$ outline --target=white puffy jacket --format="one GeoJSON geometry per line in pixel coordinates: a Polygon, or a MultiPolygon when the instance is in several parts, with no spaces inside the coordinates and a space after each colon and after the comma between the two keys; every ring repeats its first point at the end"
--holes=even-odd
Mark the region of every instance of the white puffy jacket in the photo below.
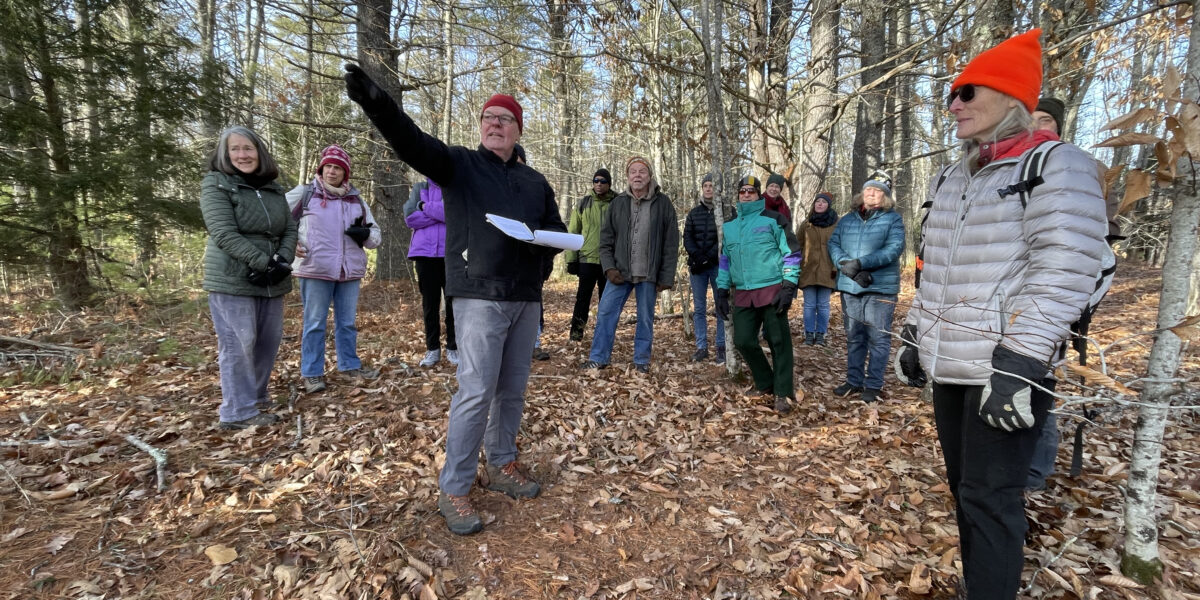
{"type": "Polygon", "coordinates": [[[905,324],[917,326],[921,363],[932,380],[943,384],[984,385],[990,376],[991,356],[997,342],[1020,354],[1049,362],[1061,342],[1070,336],[1069,326],[1079,318],[1095,286],[1100,260],[1105,248],[1106,215],[1094,158],[1072,144],[1061,144],[1049,153],[1042,173],[1043,183],[1034,187],[1024,208],[1017,193],[1002,196],[999,191],[1019,181],[1018,171],[1025,155],[993,161],[971,176],[961,161],[944,169],[945,178],[934,177],[927,197],[934,198],[922,231],[923,273],[905,324]]]}

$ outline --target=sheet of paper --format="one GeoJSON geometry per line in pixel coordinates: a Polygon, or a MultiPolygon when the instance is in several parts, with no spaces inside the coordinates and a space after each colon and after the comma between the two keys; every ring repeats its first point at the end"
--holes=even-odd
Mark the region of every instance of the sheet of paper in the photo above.
{"type": "Polygon", "coordinates": [[[569,250],[579,250],[582,246],[584,239],[582,235],[562,232],[542,230],[532,231],[523,222],[493,214],[488,213],[484,215],[486,220],[502,232],[512,238],[538,245],[569,250]]]}
{"type": "Polygon", "coordinates": [[[507,235],[516,239],[529,242],[534,241],[534,235],[530,230],[523,222],[493,214],[489,213],[484,215],[488,222],[507,235]]]}

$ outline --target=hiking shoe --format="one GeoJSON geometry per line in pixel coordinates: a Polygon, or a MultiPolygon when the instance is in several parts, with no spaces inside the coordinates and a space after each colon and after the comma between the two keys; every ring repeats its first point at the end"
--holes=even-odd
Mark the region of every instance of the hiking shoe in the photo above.
{"type": "Polygon", "coordinates": [[[813,332],[805,332],[805,337],[802,344],[810,346],[815,344],[815,340],[816,334],[813,332]]]}
{"type": "Polygon", "coordinates": [[[827,346],[827,344],[824,333],[815,333],[814,341],[814,345],[825,347],[827,346]]]}
{"type": "Polygon", "coordinates": [[[365,380],[372,380],[378,378],[380,374],[379,369],[367,368],[361,368],[343,371],[343,376],[365,380]]]}
{"type": "Polygon", "coordinates": [[[479,516],[475,511],[468,496],[453,496],[442,492],[438,497],[438,508],[451,532],[458,535],[466,535],[482,531],[482,522],[479,516]]]}
{"type": "Polygon", "coordinates": [[[721,346],[717,346],[716,351],[716,359],[715,361],[717,365],[725,364],[726,360],[726,351],[725,347],[721,346]]]}
{"type": "Polygon", "coordinates": [[[776,396],[774,400],[774,410],[781,415],[788,414],[791,410],[789,398],[782,396],[776,396]]]}
{"type": "Polygon", "coordinates": [[[515,460],[500,467],[488,464],[486,470],[488,481],[487,489],[501,492],[515,499],[524,498],[534,498],[540,494],[540,485],[525,475],[522,471],[520,464],[515,460]]]}
{"type": "Polygon", "coordinates": [[[532,355],[532,359],[542,361],[549,360],[550,354],[542,348],[538,347],[533,350],[532,355]]]}
{"type": "Polygon", "coordinates": [[[879,389],[866,388],[862,390],[861,397],[862,401],[866,403],[873,403],[877,401],[882,391],[879,389]]]}
{"type": "Polygon", "coordinates": [[[750,387],[745,393],[749,396],[753,398],[766,398],[774,395],[773,389],[760,390],[754,387],[750,387]]]}
{"type": "Polygon", "coordinates": [[[856,387],[851,385],[847,382],[837,387],[833,390],[833,395],[837,397],[846,397],[854,393],[862,393],[865,388],[856,387]]]}
{"type": "Polygon", "coordinates": [[[650,364],[634,363],[634,369],[641,373],[648,374],[650,371],[650,364]]]}
{"type": "Polygon", "coordinates": [[[231,422],[221,421],[218,427],[223,430],[243,430],[253,426],[267,426],[275,424],[280,420],[277,415],[270,413],[261,413],[245,420],[231,422]]]}
{"type": "Polygon", "coordinates": [[[584,333],[582,329],[578,329],[572,328],[570,332],[569,339],[572,341],[582,341],[584,333]]]}
{"type": "Polygon", "coordinates": [[[698,348],[694,353],[691,358],[692,362],[700,362],[707,358],[709,355],[707,348],[698,348]]]}
{"type": "Polygon", "coordinates": [[[423,358],[419,363],[419,367],[431,367],[435,365],[440,361],[441,355],[440,349],[436,349],[434,350],[430,350],[426,352],[423,358]]]}
{"type": "Polygon", "coordinates": [[[326,390],[327,386],[323,376],[316,376],[312,377],[305,377],[303,381],[306,393],[317,393],[326,390]]]}
{"type": "Polygon", "coordinates": [[[590,360],[586,360],[580,365],[580,369],[605,369],[609,365],[590,360]]]}
{"type": "Polygon", "coordinates": [[[458,351],[455,349],[447,349],[447,359],[453,366],[458,366],[460,362],[458,351]]]}

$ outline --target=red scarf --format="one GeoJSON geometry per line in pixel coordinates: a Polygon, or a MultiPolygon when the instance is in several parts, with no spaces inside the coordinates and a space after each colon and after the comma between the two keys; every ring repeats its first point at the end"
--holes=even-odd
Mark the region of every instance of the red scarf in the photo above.
{"type": "Polygon", "coordinates": [[[1021,133],[994,143],[980,145],[979,167],[981,168],[993,161],[1019,156],[1028,150],[1046,141],[1056,141],[1060,139],[1058,135],[1052,132],[1044,130],[1035,130],[1031,134],[1021,133]]]}

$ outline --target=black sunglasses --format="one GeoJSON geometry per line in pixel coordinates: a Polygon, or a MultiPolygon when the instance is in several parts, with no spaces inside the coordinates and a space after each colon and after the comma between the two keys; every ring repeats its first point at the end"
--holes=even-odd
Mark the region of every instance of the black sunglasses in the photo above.
{"type": "Polygon", "coordinates": [[[747,194],[758,193],[758,189],[751,187],[744,188],[740,188],[738,191],[739,194],[747,194]]]}
{"type": "Polygon", "coordinates": [[[948,102],[947,101],[948,108],[956,99],[961,99],[963,103],[969,103],[975,98],[976,90],[976,86],[973,84],[966,84],[949,93],[948,102]]]}
{"type": "Polygon", "coordinates": [[[606,184],[610,182],[606,179],[600,178],[594,178],[592,183],[601,184],[606,184]]]}

